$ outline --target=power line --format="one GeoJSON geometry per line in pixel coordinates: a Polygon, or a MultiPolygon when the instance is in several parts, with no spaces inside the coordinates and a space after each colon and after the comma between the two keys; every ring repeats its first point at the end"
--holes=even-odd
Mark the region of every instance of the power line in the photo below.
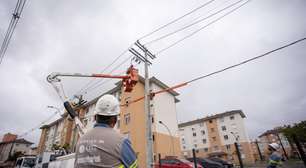
{"type": "Polygon", "coordinates": [[[220,70],[204,75],[193,79],[186,82],[187,83],[191,83],[204,78],[220,73],[225,71],[239,66],[255,60],[263,57],[280,50],[286,48],[295,44],[303,41],[306,40],[306,37],[300,39],[290,43],[283,46],[270,51],[263,54],[246,60],[236,64],[230,66],[220,70]]]}
{"type": "MultiPolygon", "coordinates": [[[[86,89],[88,90],[84,93],[88,94],[87,93],[92,91],[98,88],[99,87],[100,87],[104,85],[110,81],[111,80],[108,80],[104,82],[104,80],[102,79],[94,85],[93,85],[90,87],[86,89]]],[[[120,67],[130,59],[131,59],[132,56],[127,57],[125,60],[124,60],[118,65],[112,69],[109,73],[110,74],[112,73],[120,67]]],[[[122,72],[123,73],[126,71],[122,72]]]]}
{"type": "Polygon", "coordinates": [[[211,0],[207,2],[194,9],[187,13],[177,18],[162,26],[156,29],[151,32],[146,34],[138,39],[139,40],[144,39],[144,38],[149,36],[162,29],[176,22],[181,19],[182,19],[187,16],[206,6],[216,0],[211,0]]]}
{"type": "Polygon", "coordinates": [[[157,55],[172,47],[186,39],[190,37],[207,27],[216,22],[220,20],[226,16],[232,13],[248,3],[249,2],[252,0],[247,0],[247,1],[237,7],[233,9],[228,12],[227,12],[223,15],[214,20],[202,27],[191,33],[180,39],[168,46],[162,49],[157,52],[156,51],[156,55],[157,55]]]}
{"type": "MultiPolygon", "coordinates": [[[[193,82],[195,82],[202,79],[218,74],[230,69],[243,65],[250,62],[266,56],[275,52],[286,48],[306,40],[306,37],[305,37],[298,40],[292,42],[288,44],[284,45],[280,47],[269,51],[261,55],[257,56],[254,57],[241,62],[227,67],[213,72],[208,74],[203,75],[192,79],[188,81],[184,82],[181,83],[168,88],[153,92],[152,92],[150,96],[154,96],[168,91],[174,90],[181,87],[185,86],[193,82]]],[[[130,104],[135,103],[145,98],[143,96],[133,100],[126,104],[122,104],[121,106],[125,106],[130,104]]]]}
{"type": "MultiPolygon", "coordinates": [[[[190,27],[196,24],[206,20],[226,10],[230,8],[243,1],[244,0],[240,0],[227,6],[203,18],[192,23],[185,26],[174,31],[161,36],[157,38],[145,43],[145,45],[150,44],[151,44],[165,38],[177,33],[190,27]]],[[[207,12],[209,13],[211,11],[215,10],[214,9],[209,11],[207,12]]]]}
{"type": "Polygon", "coordinates": [[[57,111],[55,112],[50,116],[46,119],[44,120],[36,126],[29,130],[23,133],[19,136],[17,137],[21,138],[25,136],[39,128],[48,121],[50,120],[58,114],[60,114],[60,111],[57,111]]]}
{"type": "MultiPolygon", "coordinates": [[[[117,61],[127,52],[128,52],[128,49],[125,50],[120,54],[107,66],[100,72],[103,73],[109,68],[117,61]]],[[[81,93],[85,91],[86,89],[87,87],[87,89],[91,87],[93,87],[89,85],[93,85],[91,84],[97,79],[93,79],[86,84],[78,91],[77,90],[76,95],[81,93]]],[[[94,83],[96,84],[92,84],[95,85],[99,82],[94,83]]]]}
{"type": "Polygon", "coordinates": [[[24,8],[26,1],[27,0],[18,0],[14,10],[14,14],[13,12],[12,17],[5,35],[5,37],[2,43],[0,51],[0,64],[2,63],[4,56],[7,50],[8,46],[10,42],[15,29],[19,19],[24,8]]]}

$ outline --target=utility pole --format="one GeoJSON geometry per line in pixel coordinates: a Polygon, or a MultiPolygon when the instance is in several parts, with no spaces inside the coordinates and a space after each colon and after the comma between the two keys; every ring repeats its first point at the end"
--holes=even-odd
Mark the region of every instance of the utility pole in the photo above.
{"type": "Polygon", "coordinates": [[[147,168],[152,168],[153,166],[153,145],[152,126],[152,118],[150,110],[150,85],[149,77],[148,66],[153,64],[149,61],[149,57],[152,59],[156,58],[155,57],[147,48],[138,41],[134,43],[139,49],[143,51],[144,55],[144,56],[138,52],[138,51],[133,48],[130,48],[129,51],[135,56],[136,60],[140,62],[144,62],[144,68],[145,72],[144,76],[145,80],[144,97],[144,108],[146,119],[145,118],[146,124],[146,135],[147,139],[146,144],[146,162],[147,168]]]}
{"type": "Polygon", "coordinates": [[[238,140],[239,136],[236,136],[232,131],[231,134],[235,137],[236,141],[234,144],[237,154],[237,155],[239,162],[240,168],[241,168],[245,167],[243,166],[243,162],[241,156],[240,150],[238,144],[238,140]]]}
{"type": "Polygon", "coordinates": [[[301,158],[305,166],[306,166],[306,155],[301,144],[300,143],[299,139],[298,139],[296,134],[293,134],[292,137],[293,140],[296,145],[299,152],[301,158]]]}
{"type": "Polygon", "coordinates": [[[255,141],[257,148],[261,161],[263,161],[263,157],[259,147],[257,139],[255,141]]]}
{"type": "Polygon", "coordinates": [[[276,135],[279,141],[285,156],[288,161],[289,158],[286,151],[285,150],[282,142],[278,133],[277,131],[276,134],[276,135]]]}

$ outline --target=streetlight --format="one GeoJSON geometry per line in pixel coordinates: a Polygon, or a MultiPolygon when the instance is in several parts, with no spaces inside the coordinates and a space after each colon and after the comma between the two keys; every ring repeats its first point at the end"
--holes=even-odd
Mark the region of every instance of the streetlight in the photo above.
{"type": "Polygon", "coordinates": [[[167,130],[170,136],[171,144],[172,142],[172,147],[171,151],[173,156],[174,156],[174,146],[173,137],[170,130],[167,126],[168,125],[166,125],[161,121],[159,121],[160,124],[164,126],[167,130]]]}
{"type": "Polygon", "coordinates": [[[238,160],[239,160],[240,168],[243,168],[243,164],[240,151],[238,145],[239,135],[236,136],[233,132],[229,132],[235,137],[236,140],[234,144],[236,149],[238,160]]]}

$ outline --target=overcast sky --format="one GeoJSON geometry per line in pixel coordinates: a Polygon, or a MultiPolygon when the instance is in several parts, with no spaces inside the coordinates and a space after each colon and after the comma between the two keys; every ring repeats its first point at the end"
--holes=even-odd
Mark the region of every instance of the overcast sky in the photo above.
{"type": "MultiPolygon", "coordinates": [[[[99,72],[109,64],[117,56],[141,36],[208,1],[208,0],[154,0],[149,1],[139,0],[122,1],[118,0],[93,0],[89,1],[73,0],[28,0],[14,34],[0,69],[1,84],[0,91],[0,136],[7,132],[20,134],[36,126],[42,121],[53,113],[55,109],[46,109],[47,105],[62,107],[61,103],[53,89],[46,81],[46,76],[52,72],[99,72]]],[[[206,79],[196,82],[178,90],[181,102],[177,104],[178,117],[180,122],[187,121],[226,111],[237,109],[242,109],[247,117],[245,121],[250,138],[254,138],[264,131],[279,126],[300,121],[306,119],[306,42],[302,42],[296,45],[274,53],[264,58],[206,79]]],[[[253,0],[242,8],[157,56],[150,68],[150,73],[170,86],[219,69],[249,58],[259,55],[290,42],[306,36],[306,0],[253,0]]],[[[158,33],[143,39],[142,42],[146,42],[191,22],[200,17],[204,17],[209,11],[219,4],[236,2],[232,0],[215,0],[215,2],[177,23],[158,33]]],[[[0,38],[2,42],[17,0],[0,0],[0,38]]],[[[177,34],[147,46],[154,53],[209,22],[206,21],[177,34]]],[[[86,84],[90,79],[64,79],[63,84],[67,95],[71,96],[86,84]]],[[[89,99],[111,88],[115,80],[91,91],[85,96],[89,99]]],[[[40,131],[36,130],[24,138],[37,143],[39,139],[40,131]]],[[[114,72],[118,73],[124,71],[130,63],[129,61],[114,72]]],[[[130,55],[126,53],[116,65],[130,55]]],[[[143,65],[137,67],[142,69],[143,65]]]]}

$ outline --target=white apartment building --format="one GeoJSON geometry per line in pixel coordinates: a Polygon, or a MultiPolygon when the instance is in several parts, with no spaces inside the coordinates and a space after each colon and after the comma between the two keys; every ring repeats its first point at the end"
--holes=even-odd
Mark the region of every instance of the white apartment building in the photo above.
{"type": "Polygon", "coordinates": [[[240,151],[245,162],[252,163],[254,162],[254,158],[252,153],[252,149],[250,145],[250,141],[246,130],[244,122],[245,114],[240,110],[235,110],[218,114],[195,120],[179,124],[179,130],[181,141],[181,148],[183,155],[190,157],[192,149],[195,149],[198,156],[203,157],[219,157],[236,162],[237,162],[236,153],[235,149],[234,144],[237,141],[240,146],[240,151]]]}

